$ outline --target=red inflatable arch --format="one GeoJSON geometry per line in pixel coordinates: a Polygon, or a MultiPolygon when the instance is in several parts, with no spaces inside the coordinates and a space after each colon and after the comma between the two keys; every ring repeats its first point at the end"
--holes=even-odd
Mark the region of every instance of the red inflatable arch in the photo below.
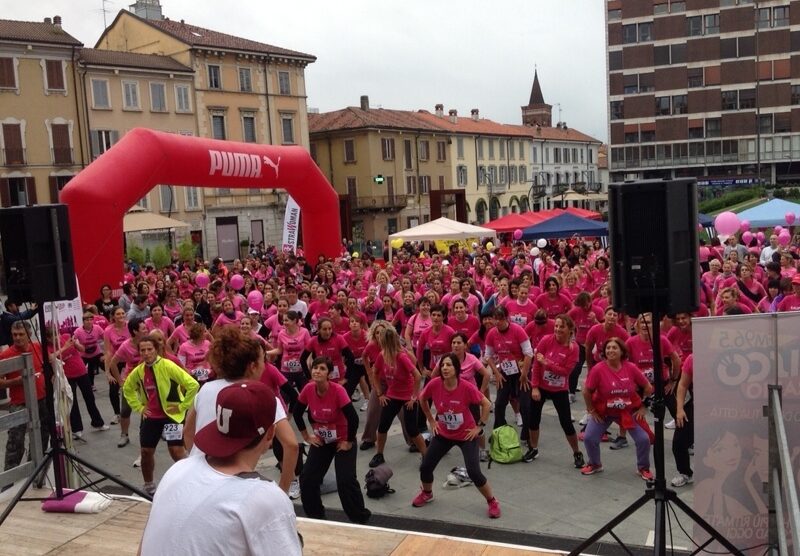
{"type": "Polygon", "coordinates": [[[309,260],[315,261],[318,255],[337,256],[340,251],[339,197],[303,147],[282,147],[190,137],[138,128],[129,132],[115,145],[71,180],[61,193],[60,200],[68,205],[75,269],[83,299],[94,300],[104,282],[119,288],[123,271],[123,218],[127,210],[158,184],[231,188],[283,188],[293,197],[301,208],[304,251],[309,260]]]}

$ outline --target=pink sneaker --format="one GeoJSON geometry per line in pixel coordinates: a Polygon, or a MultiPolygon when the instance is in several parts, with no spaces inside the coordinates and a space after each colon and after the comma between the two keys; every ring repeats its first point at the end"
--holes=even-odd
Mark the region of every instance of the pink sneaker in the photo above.
{"type": "Polygon", "coordinates": [[[426,492],[421,489],[419,494],[414,498],[412,502],[412,506],[417,507],[421,507],[433,500],[433,496],[432,492],[426,492]]]}
{"type": "Polygon", "coordinates": [[[637,470],[637,473],[643,480],[648,481],[653,480],[654,477],[652,473],[649,469],[650,468],[641,468],[637,470]]]}
{"type": "Polygon", "coordinates": [[[492,498],[488,503],[488,508],[487,512],[489,517],[495,519],[501,517],[501,512],[500,508],[499,503],[496,498],[492,498]]]}
{"type": "Polygon", "coordinates": [[[595,464],[587,463],[581,470],[582,475],[586,475],[586,476],[595,474],[603,471],[603,468],[601,464],[595,464]]]}

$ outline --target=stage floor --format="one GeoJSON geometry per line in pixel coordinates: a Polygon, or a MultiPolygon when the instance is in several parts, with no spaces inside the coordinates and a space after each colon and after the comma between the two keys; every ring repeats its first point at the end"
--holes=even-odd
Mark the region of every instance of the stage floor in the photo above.
{"type": "MultiPolygon", "coordinates": [[[[20,502],[0,529],[0,555],[17,556],[40,555],[109,555],[120,556],[135,555],[150,508],[148,503],[116,499],[108,509],[98,514],[62,514],[41,512],[40,502],[20,502]]],[[[322,522],[298,518],[298,526],[305,540],[304,555],[347,554],[351,556],[410,555],[446,554],[450,556],[510,556],[559,554],[551,551],[527,549],[522,547],[424,534],[330,522],[322,522]]],[[[32,491],[29,496],[42,496],[49,493],[44,491],[32,491]]]]}

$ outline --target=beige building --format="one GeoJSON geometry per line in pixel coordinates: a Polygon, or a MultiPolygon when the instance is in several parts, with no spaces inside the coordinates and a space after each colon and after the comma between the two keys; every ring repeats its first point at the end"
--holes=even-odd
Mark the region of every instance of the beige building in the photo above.
{"type": "MultiPolygon", "coordinates": [[[[314,56],[222,33],[163,17],[158,0],[140,0],[131,7],[135,12],[121,11],[96,43],[97,49],[161,55],[169,57],[193,70],[193,106],[197,132],[203,137],[256,143],[309,146],[304,69],[315,60],[314,56]]],[[[255,242],[279,243],[286,200],[286,192],[265,190],[207,189],[203,191],[205,218],[203,244],[206,257],[221,256],[226,259],[238,257],[240,243],[255,242]]]]}
{"type": "MultiPolygon", "coordinates": [[[[153,54],[142,54],[85,48],[80,50],[78,61],[78,85],[82,95],[81,111],[88,139],[90,161],[95,159],[111,147],[129,130],[140,127],[191,136],[198,136],[194,102],[194,79],[193,70],[170,57],[153,54]]],[[[201,245],[203,226],[203,189],[199,187],[177,187],[167,184],[160,184],[138,202],[138,206],[143,209],[185,222],[189,226],[127,234],[127,240],[151,248],[157,245],[180,243],[186,237],[201,245]]]]}
{"type": "Polygon", "coordinates": [[[57,202],[58,192],[88,161],[88,153],[81,122],[78,115],[81,102],[80,91],[76,90],[76,61],[81,43],[62,29],[61,18],[57,16],[40,22],[0,20],[0,154],[0,205],[4,207],[57,202]]]}

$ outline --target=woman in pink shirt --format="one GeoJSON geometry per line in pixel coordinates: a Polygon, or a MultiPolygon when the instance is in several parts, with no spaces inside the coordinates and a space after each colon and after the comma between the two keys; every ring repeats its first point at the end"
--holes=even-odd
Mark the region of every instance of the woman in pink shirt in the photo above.
{"type": "Polygon", "coordinates": [[[373,386],[381,406],[381,413],[377,436],[376,453],[369,463],[369,467],[376,467],[386,461],[383,454],[389,429],[398,413],[403,409],[403,419],[406,432],[420,453],[424,455],[426,448],[425,442],[419,431],[417,420],[417,400],[421,382],[421,376],[412,357],[401,348],[399,336],[393,328],[386,328],[380,339],[381,352],[375,363],[373,386]],[[384,381],[387,386],[386,390],[382,389],[384,381]]]}
{"type": "MultiPolygon", "coordinates": [[[[112,314],[112,322],[105,330],[103,334],[104,356],[105,369],[108,376],[110,363],[114,355],[121,345],[131,336],[127,326],[126,313],[122,307],[117,307],[112,314]]],[[[119,422],[120,417],[120,387],[118,383],[109,379],[109,399],[115,414],[115,417],[111,424],[115,424],[119,422]]]]}
{"type": "MultiPolygon", "coordinates": [[[[177,317],[181,315],[182,311],[182,306],[180,302],[175,288],[171,287],[168,291],[162,308],[165,316],[173,323],[177,317]]],[[[152,308],[151,310],[151,316],[152,314],[152,308]]],[[[165,333],[167,332],[162,329],[165,333]]]]}
{"type": "Polygon", "coordinates": [[[553,319],[560,314],[567,314],[572,307],[572,302],[568,297],[560,292],[560,285],[557,278],[550,276],[544,283],[544,292],[536,298],[535,303],[537,307],[544,309],[549,319],[553,319]]]}
{"type": "Polygon", "coordinates": [[[420,465],[421,490],[411,503],[415,507],[421,507],[433,500],[432,486],[434,477],[433,473],[437,465],[452,447],[456,446],[461,450],[468,475],[488,503],[487,513],[490,518],[499,518],[501,514],[499,503],[493,495],[490,485],[480,469],[478,438],[482,436],[485,423],[488,419],[491,405],[488,399],[470,382],[458,379],[461,371],[459,358],[453,354],[447,354],[441,360],[437,370],[441,376],[433,379],[423,390],[420,396],[423,411],[433,434],[430,445],[420,465]],[[476,406],[481,409],[477,422],[474,416],[476,406]],[[436,411],[435,418],[431,410],[432,405],[436,411]]]}
{"type": "Polygon", "coordinates": [[[525,327],[525,331],[531,341],[531,345],[534,349],[536,347],[543,337],[554,332],[554,320],[548,319],[544,310],[539,309],[534,316],[533,320],[525,327]]]}
{"type": "Polygon", "coordinates": [[[516,299],[509,298],[503,303],[508,312],[510,321],[524,328],[533,320],[538,308],[536,304],[529,299],[529,287],[524,283],[519,283],[517,290],[517,295],[516,299]]]}
{"type": "Polygon", "coordinates": [[[599,309],[592,305],[590,293],[584,292],[580,292],[575,299],[574,306],[567,314],[575,324],[575,339],[579,348],[579,359],[570,376],[569,384],[570,398],[570,402],[574,404],[575,396],[581,372],[586,359],[585,345],[589,330],[603,319],[603,314],[599,309]]]}
{"type": "Polygon", "coordinates": [[[610,337],[616,337],[625,341],[629,338],[629,334],[623,327],[618,324],[618,315],[613,307],[609,306],[605,308],[603,315],[603,322],[596,324],[590,328],[586,336],[584,351],[585,351],[588,369],[591,369],[601,358],[600,349],[610,337]]]}
{"type": "Polygon", "coordinates": [[[75,330],[72,337],[75,346],[88,368],[88,375],[90,384],[93,384],[94,376],[98,374],[103,365],[103,352],[101,348],[103,337],[103,329],[93,322],[94,317],[92,313],[87,311],[83,315],[83,325],[75,330]]]}
{"type": "Polygon", "coordinates": [[[266,340],[255,331],[255,326],[257,323],[256,319],[257,313],[253,313],[252,315],[248,314],[243,317],[240,322],[240,330],[244,336],[252,338],[260,344],[263,350],[268,351],[266,340]]]}
{"type": "Polygon", "coordinates": [[[267,338],[268,342],[274,346],[278,336],[281,331],[284,330],[284,320],[289,307],[288,302],[285,298],[280,298],[277,302],[277,312],[271,316],[264,322],[264,326],[269,332],[267,338]]]}
{"type": "Polygon", "coordinates": [[[189,329],[189,338],[179,346],[177,353],[180,364],[202,386],[206,382],[215,378],[214,372],[211,368],[208,361],[208,354],[211,347],[211,343],[205,336],[205,326],[201,323],[193,323],[189,329]]]}
{"type": "Polygon", "coordinates": [[[345,379],[347,367],[346,360],[352,364],[354,357],[342,335],[334,332],[332,323],[329,318],[325,317],[318,322],[319,330],[307,343],[299,361],[307,372],[307,358],[325,357],[331,360],[332,367],[329,379],[343,385],[345,379]]]}
{"type": "Polygon", "coordinates": [[[431,311],[431,301],[426,297],[422,297],[417,303],[418,310],[407,322],[405,329],[404,337],[407,345],[411,346],[413,350],[416,350],[421,336],[423,332],[432,326],[431,311]]]}
{"type": "Polygon", "coordinates": [[[562,313],[554,321],[554,333],[543,338],[536,347],[535,361],[531,375],[531,399],[529,421],[529,449],[523,457],[523,461],[532,462],[538,455],[539,428],[543,404],[548,399],[552,401],[558,415],[559,421],[573,454],[573,463],[576,468],[582,468],[585,464],[582,454],[578,446],[577,434],[571,420],[569,393],[569,379],[578,360],[579,347],[572,337],[576,326],[568,315],[562,313]]]}
{"type": "Polygon", "coordinates": [[[280,331],[274,343],[275,347],[265,354],[270,357],[281,357],[280,371],[300,392],[308,381],[308,377],[304,371],[300,359],[302,354],[310,340],[310,336],[308,330],[300,326],[300,313],[289,310],[286,315],[284,321],[285,329],[280,331]]]}
{"type": "Polygon", "coordinates": [[[235,309],[233,301],[227,298],[222,303],[222,312],[216,319],[212,328],[212,334],[224,326],[234,326],[238,327],[241,319],[244,315],[241,311],[235,309]]]}
{"type": "Polygon", "coordinates": [[[463,300],[456,300],[453,304],[453,314],[447,318],[447,324],[452,328],[454,332],[463,332],[468,339],[480,328],[480,322],[476,316],[468,313],[467,303],[463,300]]]}
{"type": "Polygon", "coordinates": [[[150,312],[151,316],[145,319],[145,324],[149,332],[155,329],[159,329],[168,339],[174,331],[175,327],[172,321],[164,316],[164,311],[162,305],[159,303],[155,303],[151,305],[150,312]]]}

